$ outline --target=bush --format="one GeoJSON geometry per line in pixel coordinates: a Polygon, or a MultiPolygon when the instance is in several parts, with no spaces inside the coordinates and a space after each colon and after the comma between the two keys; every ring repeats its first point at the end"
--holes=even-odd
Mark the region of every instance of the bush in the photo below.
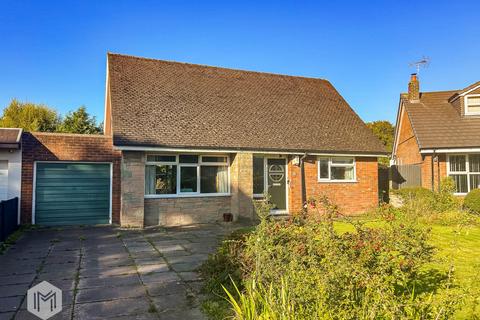
{"type": "Polygon", "coordinates": [[[464,200],[464,207],[471,211],[472,212],[478,214],[480,214],[480,189],[474,189],[467,194],[464,200]]]}
{"type": "Polygon", "coordinates": [[[431,190],[421,187],[407,187],[409,188],[405,188],[397,190],[393,190],[392,192],[398,195],[405,201],[423,199],[429,199],[429,200],[433,199],[434,195],[434,194],[431,190]]]}
{"type": "MultiPolygon", "coordinates": [[[[322,198],[310,206],[309,215],[300,214],[286,221],[269,220],[261,208],[256,208],[262,217],[261,222],[252,233],[244,235],[239,246],[232,252],[230,245],[225,243],[216,255],[208,262],[203,274],[207,277],[207,289],[219,295],[219,286],[227,293],[235,319],[417,319],[448,318],[454,310],[455,299],[448,297],[433,296],[437,289],[448,284],[449,277],[442,275],[442,281],[431,283],[432,274],[426,275],[422,270],[432,261],[433,249],[427,242],[429,232],[411,220],[402,221],[396,218],[396,212],[387,210],[381,217],[381,227],[373,228],[359,222],[351,221],[352,232],[337,232],[334,227],[334,217],[338,216],[338,208],[327,199],[322,198]],[[313,209],[317,210],[316,215],[312,214],[313,209]]],[[[209,315],[223,313],[210,303],[209,315]]]]}

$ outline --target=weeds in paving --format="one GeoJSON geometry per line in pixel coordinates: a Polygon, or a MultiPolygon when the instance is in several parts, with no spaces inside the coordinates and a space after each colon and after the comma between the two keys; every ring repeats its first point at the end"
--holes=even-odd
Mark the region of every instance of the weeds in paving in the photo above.
{"type": "Polygon", "coordinates": [[[21,226],[19,229],[14,232],[2,243],[0,243],[0,255],[3,255],[10,246],[16,243],[24,233],[27,230],[31,228],[28,226],[21,226]]]}

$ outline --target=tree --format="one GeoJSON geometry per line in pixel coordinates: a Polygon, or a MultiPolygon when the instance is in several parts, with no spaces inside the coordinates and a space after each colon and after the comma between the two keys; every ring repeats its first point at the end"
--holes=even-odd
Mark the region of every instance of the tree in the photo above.
{"type": "Polygon", "coordinates": [[[19,101],[14,98],[7,107],[3,110],[3,114],[0,120],[0,127],[18,128],[22,128],[26,131],[34,131],[53,132],[57,130],[60,122],[60,118],[55,110],[44,105],[25,102],[25,103],[19,101]]]}
{"type": "Polygon", "coordinates": [[[75,111],[67,113],[61,124],[58,129],[59,132],[75,133],[88,134],[97,134],[102,132],[101,125],[98,125],[94,116],[90,116],[83,105],[75,111]]]}
{"type": "MultiPolygon", "coordinates": [[[[394,133],[395,129],[393,125],[388,121],[384,120],[376,121],[367,123],[367,126],[371,129],[375,136],[377,136],[382,143],[383,143],[386,148],[388,152],[392,152],[393,145],[394,139],[394,133]]],[[[388,158],[381,158],[380,163],[388,165],[388,158]]]]}

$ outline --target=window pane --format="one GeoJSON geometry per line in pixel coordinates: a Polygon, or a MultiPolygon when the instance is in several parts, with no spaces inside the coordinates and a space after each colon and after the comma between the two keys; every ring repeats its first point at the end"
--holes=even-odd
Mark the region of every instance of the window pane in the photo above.
{"type": "Polygon", "coordinates": [[[467,193],[468,191],[467,179],[467,175],[452,175],[450,176],[454,179],[456,187],[456,192],[459,193],[467,193]]]}
{"type": "Polygon", "coordinates": [[[334,180],[353,180],[354,178],[354,168],[352,167],[331,167],[331,179],[334,180]]]}
{"type": "Polygon", "coordinates": [[[147,162],[176,162],[176,156],[155,155],[154,155],[147,155],[147,162]]]}
{"type": "Polygon", "coordinates": [[[263,194],[264,192],[264,158],[262,157],[258,157],[254,156],[253,159],[253,193],[256,194],[263,194]]]}
{"type": "Polygon", "coordinates": [[[480,113],[480,105],[473,106],[471,105],[469,106],[468,107],[467,112],[470,113],[480,113]]]}
{"type": "Polygon", "coordinates": [[[223,156],[202,156],[202,162],[220,163],[227,163],[227,157],[223,156]]]}
{"type": "Polygon", "coordinates": [[[197,167],[195,166],[193,167],[180,167],[180,192],[197,192],[197,167]]]}
{"type": "Polygon", "coordinates": [[[469,162],[470,172],[480,172],[480,154],[473,154],[469,155],[469,162]]]}
{"type": "Polygon", "coordinates": [[[145,194],[176,194],[176,178],[177,170],[176,165],[147,165],[145,168],[145,194]]]}
{"type": "Polygon", "coordinates": [[[466,170],[466,156],[464,155],[458,155],[454,156],[450,156],[449,158],[450,166],[450,171],[453,172],[465,172],[466,170]]]}
{"type": "Polygon", "coordinates": [[[328,168],[329,159],[327,158],[323,158],[325,159],[319,159],[319,171],[320,169],[319,178],[322,179],[329,179],[329,175],[328,168]]]}
{"type": "Polygon", "coordinates": [[[471,174],[470,177],[470,191],[474,189],[476,189],[480,188],[480,174],[471,174]]]}
{"type": "Polygon", "coordinates": [[[180,155],[179,158],[179,162],[182,163],[198,163],[198,155],[180,155]]]}
{"type": "Polygon", "coordinates": [[[201,166],[200,169],[201,186],[200,189],[201,193],[228,193],[228,170],[226,166],[201,166]]]}
{"type": "Polygon", "coordinates": [[[335,164],[353,164],[354,159],[352,158],[342,158],[336,157],[338,158],[332,158],[332,163],[335,164]]]}
{"type": "Polygon", "coordinates": [[[469,107],[470,106],[480,106],[480,97],[476,96],[474,97],[468,97],[467,99],[469,107]]]}

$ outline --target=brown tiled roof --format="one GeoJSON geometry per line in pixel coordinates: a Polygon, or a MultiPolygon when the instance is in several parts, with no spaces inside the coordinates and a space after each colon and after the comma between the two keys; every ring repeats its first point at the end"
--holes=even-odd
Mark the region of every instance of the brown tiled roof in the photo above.
{"type": "Polygon", "coordinates": [[[330,83],[326,80],[229,69],[149,59],[115,54],[108,54],[109,78],[114,144],[118,146],[144,146],[274,151],[386,153],[383,146],[330,83]]]}
{"type": "Polygon", "coordinates": [[[459,90],[451,91],[427,92],[421,93],[420,100],[415,103],[409,102],[405,100],[404,104],[417,139],[420,149],[443,148],[457,148],[480,147],[480,117],[475,117],[471,116],[465,117],[460,114],[449,101],[451,97],[460,92],[459,90]]]}
{"type": "Polygon", "coordinates": [[[22,129],[14,128],[0,128],[0,148],[19,148],[22,129]]]}

